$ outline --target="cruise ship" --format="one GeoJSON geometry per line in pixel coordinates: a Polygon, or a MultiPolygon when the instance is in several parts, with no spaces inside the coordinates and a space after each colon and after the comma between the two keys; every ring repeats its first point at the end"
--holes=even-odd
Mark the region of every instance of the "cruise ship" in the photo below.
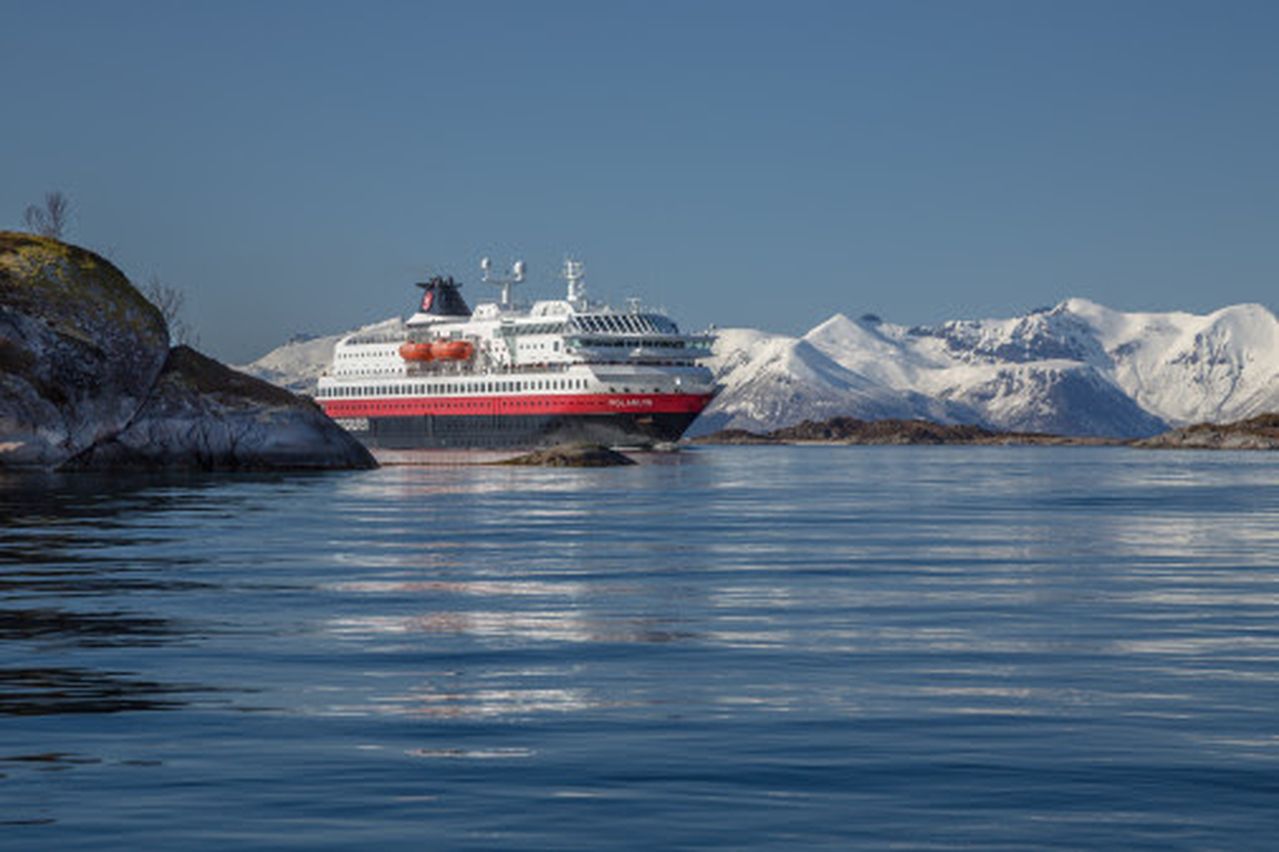
{"type": "Polygon", "coordinates": [[[712,333],[684,333],[664,312],[644,309],[633,299],[621,311],[588,299],[582,263],[570,259],[565,262],[566,297],[521,305],[512,298],[513,287],[524,281],[525,265],[518,261],[507,276],[495,277],[488,259],[482,260],[483,282],[498,287],[498,297],[470,309],[454,278],[438,276],[417,285],[424,290],[415,313],[394,331],[354,333],[338,341],[331,366],[318,382],[317,400],[329,415],[374,451],[449,448],[530,448],[568,442],[588,442],[625,447],[649,447],[676,442],[717,391],[710,370],[697,362],[711,355],[712,333]]]}

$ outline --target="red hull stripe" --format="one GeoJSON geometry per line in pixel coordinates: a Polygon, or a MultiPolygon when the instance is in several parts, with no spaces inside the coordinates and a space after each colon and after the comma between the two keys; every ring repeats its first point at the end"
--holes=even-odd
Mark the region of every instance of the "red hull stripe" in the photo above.
{"type": "Polygon", "coordinates": [[[321,401],[326,414],[335,418],[431,415],[526,415],[650,413],[698,413],[710,402],[710,395],[678,394],[575,394],[531,395],[490,396],[416,397],[361,399],[325,399],[321,401]]]}

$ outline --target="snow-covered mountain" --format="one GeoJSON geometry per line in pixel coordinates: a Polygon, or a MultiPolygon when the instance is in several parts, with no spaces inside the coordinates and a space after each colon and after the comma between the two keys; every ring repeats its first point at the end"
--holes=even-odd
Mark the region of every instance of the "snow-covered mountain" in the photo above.
{"type": "Polygon", "coordinates": [[[879,364],[863,364],[865,349],[822,345],[829,340],[785,337],[749,329],[729,329],[718,332],[713,357],[708,363],[724,389],[695,424],[695,434],[703,434],[723,428],[771,429],[777,426],[850,414],[866,419],[919,418],[949,422],[977,422],[980,416],[961,402],[952,402],[922,394],[905,384],[885,381],[879,364]],[[843,361],[835,355],[847,355],[843,361]]]}
{"type": "Polygon", "coordinates": [[[839,313],[797,338],[739,329],[721,332],[712,366],[725,389],[692,429],[696,435],[727,427],[772,428],[836,413],[871,419],[887,416],[917,416],[944,422],[975,423],[999,429],[1078,435],[1143,436],[1193,422],[1234,420],[1279,409],[1279,320],[1261,305],[1237,305],[1203,316],[1184,313],[1124,313],[1081,299],[1070,299],[1053,308],[1008,319],[950,321],[936,326],[906,328],[868,316],[855,321],[839,313]]]}
{"type": "Polygon", "coordinates": [[[1111,359],[1113,380],[1141,406],[1176,426],[1197,422],[1227,422],[1279,409],[1279,322],[1267,308],[1258,304],[1233,305],[1204,316],[1182,313],[1121,313],[1082,299],[1071,299],[1055,309],[1082,319],[1090,328],[1111,359]]]}
{"type": "MultiPolygon", "coordinates": [[[[724,389],[690,431],[694,436],[729,427],[764,430],[842,414],[868,419],[917,417],[942,422],[980,424],[991,428],[1075,435],[1144,436],[1191,422],[1236,420],[1279,409],[1279,320],[1262,305],[1235,305],[1210,314],[1118,312],[1083,299],[1070,299],[1052,308],[1006,319],[949,321],[935,326],[904,327],[867,316],[855,320],[838,313],[797,338],[748,328],[719,330],[710,365],[724,389]]],[[[328,366],[338,335],[288,343],[241,370],[299,391],[312,392],[316,378],[328,366]]],[[[390,327],[401,322],[394,318],[365,329],[390,327]]]]}

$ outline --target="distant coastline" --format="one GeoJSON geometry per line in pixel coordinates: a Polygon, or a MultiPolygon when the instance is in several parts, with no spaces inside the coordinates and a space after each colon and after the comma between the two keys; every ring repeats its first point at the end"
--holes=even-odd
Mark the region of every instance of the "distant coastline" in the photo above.
{"type": "Polygon", "coordinates": [[[987,446],[1125,446],[1154,449],[1279,450],[1279,414],[1272,413],[1226,424],[1202,423],[1167,431],[1151,438],[1088,437],[994,430],[967,424],[943,424],[920,419],[863,420],[851,417],[835,417],[822,421],[807,420],[797,425],[761,432],[729,428],[688,441],[696,445],[964,445],[987,446]]]}

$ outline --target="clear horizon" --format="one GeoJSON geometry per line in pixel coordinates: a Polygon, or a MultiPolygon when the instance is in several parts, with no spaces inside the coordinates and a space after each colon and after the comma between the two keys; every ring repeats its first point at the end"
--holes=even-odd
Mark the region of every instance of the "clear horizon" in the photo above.
{"type": "Polygon", "coordinates": [[[215,7],[63,2],[6,7],[0,69],[14,84],[1,144],[0,227],[21,229],[24,206],[60,189],[74,204],[68,240],[105,253],[139,284],[154,275],[182,291],[202,349],[231,363],[251,360],[299,332],[332,333],[409,310],[415,281],[434,271],[458,276],[471,302],[483,295],[477,261],[528,261],[527,298],[559,295],[558,267],[566,253],[585,261],[593,295],[619,302],[632,294],[668,308],[684,326],[749,326],[799,334],[837,312],[907,324],[1011,315],[1077,295],[1120,310],[1208,312],[1236,302],[1276,306],[1271,294],[1279,275],[1279,114],[1272,108],[1279,90],[1279,8],[1272,4],[932,2],[603,6],[581,3],[443,5],[233,2],[215,7]]]}

